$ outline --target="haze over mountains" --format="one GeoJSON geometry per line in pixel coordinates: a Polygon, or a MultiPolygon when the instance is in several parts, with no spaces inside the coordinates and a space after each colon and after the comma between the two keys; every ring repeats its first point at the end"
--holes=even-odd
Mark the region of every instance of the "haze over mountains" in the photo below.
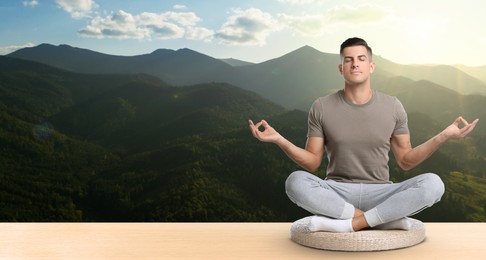
{"type": "MultiPolygon", "coordinates": [[[[283,56],[257,64],[249,64],[245,66],[232,66],[226,62],[189,49],[170,50],[166,49],[159,49],[149,54],[134,56],[121,56],[109,55],[73,47],[66,45],[55,46],[47,44],[42,44],[35,47],[22,49],[7,55],[13,57],[36,61],[70,71],[84,73],[107,74],[144,73],[158,77],[167,83],[176,86],[191,85],[209,82],[224,82],[253,91],[272,101],[291,109],[307,110],[316,97],[327,94],[343,87],[342,79],[337,70],[339,59],[338,54],[330,54],[321,52],[309,46],[305,46],[283,56]]],[[[373,78],[373,88],[382,89],[387,87],[383,85],[375,84],[391,77],[405,77],[415,81],[425,80],[455,91],[462,95],[477,94],[486,95],[486,81],[477,75],[486,75],[486,66],[473,68],[462,66],[458,67],[442,65],[399,65],[376,55],[373,60],[377,65],[373,78]]]]}
{"type": "MultiPolygon", "coordinates": [[[[338,55],[323,53],[309,46],[305,46],[283,56],[257,64],[230,63],[188,49],[172,50],[159,49],[149,54],[134,56],[113,56],[63,45],[55,46],[44,44],[36,47],[23,49],[6,56],[0,56],[0,118],[4,123],[0,125],[0,219],[6,221],[53,221],[290,221],[307,214],[288,201],[283,190],[283,184],[287,175],[297,168],[277,147],[260,143],[252,138],[247,126],[247,119],[266,119],[291,141],[301,146],[305,143],[307,109],[317,97],[342,88],[342,80],[337,71],[338,55]]],[[[461,114],[468,119],[486,118],[486,84],[480,76],[486,67],[419,66],[399,65],[375,55],[377,67],[372,80],[374,88],[399,97],[408,112],[413,144],[418,144],[439,132],[461,114]]],[[[485,125],[480,121],[474,132],[464,140],[452,141],[418,168],[406,174],[390,159],[390,171],[394,182],[427,171],[438,172],[446,183],[447,193],[439,206],[421,216],[424,220],[443,221],[486,221],[486,144],[485,125]]],[[[316,173],[323,175],[324,166],[316,173]]]]}
{"type": "MultiPolygon", "coordinates": [[[[241,66],[233,66],[226,62],[189,49],[170,50],[166,49],[159,49],[149,54],[133,56],[122,56],[110,55],[65,45],[56,46],[48,44],[42,44],[35,47],[21,49],[7,56],[35,61],[73,72],[93,74],[135,74],[140,73],[154,76],[172,86],[185,86],[211,82],[224,82],[256,93],[267,99],[288,109],[298,109],[306,112],[316,97],[328,94],[342,88],[343,80],[338,71],[339,55],[321,52],[309,46],[305,46],[280,57],[257,64],[248,64],[241,66]]],[[[375,55],[376,69],[372,76],[372,87],[389,94],[397,96],[402,102],[409,113],[426,113],[445,125],[451,122],[460,114],[468,119],[485,118],[486,112],[486,82],[466,72],[476,75],[486,75],[486,66],[473,68],[464,66],[430,65],[400,65],[375,55]]],[[[486,130],[486,125],[478,125],[480,131],[486,130]]]]}

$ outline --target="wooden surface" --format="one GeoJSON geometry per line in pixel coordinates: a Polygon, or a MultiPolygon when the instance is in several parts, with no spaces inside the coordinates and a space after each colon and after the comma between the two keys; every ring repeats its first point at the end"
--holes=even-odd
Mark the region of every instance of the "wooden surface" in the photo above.
{"type": "Polygon", "coordinates": [[[486,223],[426,223],[426,240],[422,243],[410,248],[379,252],[334,252],[308,248],[290,241],[290,223],[0,223],[0,259],[313,259],[472,259],[486,259],[486,223]]]}

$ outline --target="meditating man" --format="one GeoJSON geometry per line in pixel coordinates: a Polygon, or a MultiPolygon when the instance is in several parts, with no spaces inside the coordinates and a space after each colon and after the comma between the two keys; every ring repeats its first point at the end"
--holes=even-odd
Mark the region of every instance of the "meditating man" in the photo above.
{"type": "Polygon", "coordinates": [[[372,58],[372,50],[364,40],[359,38],[350,38],[343,42],[340,49],[341,63],[337,66],[344,79],[344,89],[316,100],[309,111],[307,141],[304,149],[297,147],[282,136],[264,120],[254,124],[250,119],[249,124],[252,134],[261,141],[275,143],[294,161],[307,171],[295,171],[286,180],[286,192],[292,202],[314,214],[309,223],[310,231],[348,232],[357,231],[368,227],[384,229],[408,229],[410,224],[406,217],[415,214],[439,201],[444,192],[444,184],[438,175],[431,173],[422,174],[399,183],[391,183],[389,179],[388,154],[391,149],[398,164],[404,170],[412,169],[430,156],[445,142],[450,139],[463,137],[473,130],[479,119],[469,123],[460,116],[441,132],[424,143],[414,148],[411,145],[406,113],[400,101],[396,98],[371,89],[370,77],[375,68],[372,58]],[[324,180],[312,174],[320,165],[325,151],[328,159],[327,176],[324,180]]]}

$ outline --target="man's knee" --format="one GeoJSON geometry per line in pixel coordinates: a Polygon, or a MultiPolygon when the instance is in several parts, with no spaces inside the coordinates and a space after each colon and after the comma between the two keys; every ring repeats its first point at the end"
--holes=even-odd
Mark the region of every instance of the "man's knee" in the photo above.
{"type": "Polygon", "coordinates": [[[295,171],[290,174],[286,180],[285,184],[285,188],[287,195],[295,193],[296,189],[298,189],[298,186],[300,186],[301,181],[305,172],[301,171],[295,171]]]}
{"type": "Polygon", "coordinates": [[[424,199],[428,200],[430,202],[427,204],[433,204],[439,202],[441,198],[445,191],[445,186],[443,182],[440,177],[436,174],[432,173],[427,173],[422,175],[422,186],[424,195],[424,199]]]}
{"type": "Polygon", "coordinates": [[[302,195],[302,189],[305,189],[306,183],[306,181],[309,177],[310,173],[303,171],[295,171],[289,175],[285,183],[285,187],[286,193],[289,197],[291,200],[302,195]]]}

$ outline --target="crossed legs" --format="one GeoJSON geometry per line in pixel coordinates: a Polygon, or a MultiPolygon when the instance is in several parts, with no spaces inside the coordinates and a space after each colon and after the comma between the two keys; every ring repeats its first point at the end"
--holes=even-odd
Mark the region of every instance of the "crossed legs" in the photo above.
{"type": "Polygon", "coordinates": [[[328,180],[323,180],[313,174],[303,171],[296,171],[289,176],[286,182],[286,191],[291,201],[315,215],[311,220],[309,230],[314,231],[347,232],[356,231],[369,227],[384,229],[407,229],[410,225],[405,217],[415,214],[439,201],[444,192],[444,184],[437,175],[430,173],[420,175],[400,183],[390,184],[373,184],[345,183],[328,180]]]}

